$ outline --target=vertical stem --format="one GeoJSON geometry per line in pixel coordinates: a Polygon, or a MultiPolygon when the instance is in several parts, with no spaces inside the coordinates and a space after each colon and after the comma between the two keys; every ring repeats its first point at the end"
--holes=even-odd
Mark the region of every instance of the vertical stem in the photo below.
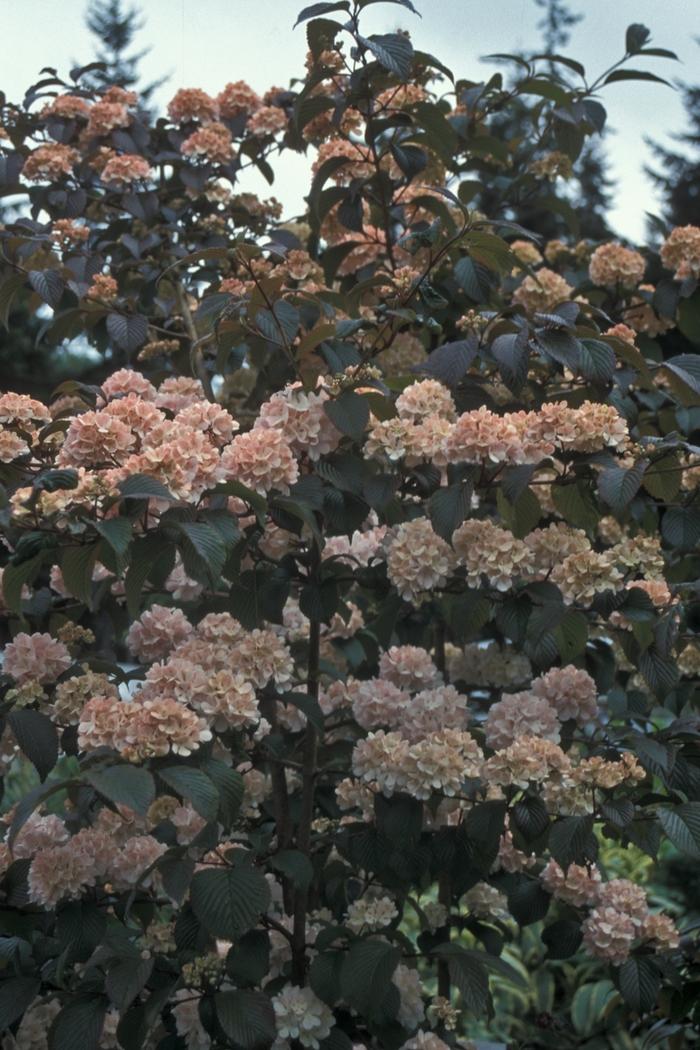
{"type": "MultiPolygon", "coordinates": [[[[438,615],[435,622],[434,635],[434,662],[446,681],[445,627],[444,620],[438,615]]],[[[450,1000],[451,990],[451,985],[448,959],[439,959],[437,966],[437,973],[438,995],[450,1000]]],[[[450,871],[441,871],[438,880],[438,900],[447,910],[449,915],[452,899],[452,883],[450,871]]],[[[450,929],[448,925],[447,932],[447,940],[450,936],[450,929]]]]}
{"type": "Polygon", "coordinates": [[[202,385],[205,395],[210,402],[214,402],[215,400],[210,377],[203,358],[200,342],[186,296],[182,285],[178,283],[175,287],[177,304],[190,340],[190,356],[191,366],[202,385]]]}
{"type": "MultiPolygon", "coordinates": [[[[318,739],[316,729],[307,721],[304,744],[300,814],[296,840],[296,848],[308,857],[310,853],[311,827],[313,820],[318,739]]],[[[300,887],[295,891],[292,939],[292,977],[295,983],[302,985],[305,979],[306,965],[305,947],[306,943],[306,921],[309,899],[309,889],[300,887]]],[[[320,630],[321,625],[319,619],[310,619],[309,648],[307,670],[307,692],[310,698],[317,702],[319,691],[320,630]]],[[[310,581],[317,581],[320,562],[320,549],[315,543],[312,552],[312,563],[309,575],[310,581]]]]}
{"type": "MultiPolygon", "coordinates": [[[[272,757],[270,763],[270,772],[278,847],[280,850],[287,849],[291,843],[292,832],[286,776],[283,764],[272,757]]],[[[277,729],[278,721],[276,701],[273,697],[266,697],[261,700],[260,706],[262,714],[270,724],[273,732],[277,729]]],[[[284,877],[282,881],[284,910],[287,914],[291,914],[293,905],[292,890],[288,880],[284,877]]]]}

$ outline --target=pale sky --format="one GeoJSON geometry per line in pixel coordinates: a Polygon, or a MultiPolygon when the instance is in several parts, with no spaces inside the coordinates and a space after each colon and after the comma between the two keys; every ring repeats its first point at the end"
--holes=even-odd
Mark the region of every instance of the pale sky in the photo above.
{"type": "MultiPolygon", "coordinates": [[[[286,86],[291,78],[303,74],[306,41],[303,27],[291,29],[304,0],[143,0],[140,5],[146,21],[137,43],[152,50],[140,65],[145,82],[169,71],[171,75],[154,100],[161,109],[178,87],[198,86],[214,94],[229,80],[245,79],[260,93],[272,85],[286,86]]],[[[413,0],[423,19],[392,3],[368,8],[364,24],[367,32],[389,32],[400,26],[410,29],[415,47],[432,53],[452,68],[455,75],[479,81],[496,68],[480,60],[487,53],[534,48],[539,38],[535,27],[542,11],[530,0],[413,0]]],[[[675,51],[681,61],[639,58],[633,64],[671,80],[699,81],[700,0],[572,0],[571,7],[586,16],[574,29],[565,52],[583,62],[588,73],[596,76],[623,53],[625,28],[631,22],[642,22],[652,30],[652,44],[675,51]]],[[[619,233],[635,241],[644,239],[644,212],[657,210],[657,201],[642,168],[650,156],[643,137],[668,141],[670,134],[686,127],[680,94],[665,85],[631,81],[611,85],[601,94],[614,134],[607,135],[607,148],[616,185],[611,223],[619,233]]],[[[44,65],[54,66],[66,76],[74,58],[86,63],[93,58],[92,38],[83,24],[84,0],[0,0],[3,46],[0,85],[10,99],[19,99],[44,65]]],[[[290,152],[285,157],[278,180],[271,189],[251,175],[243,188],[278,197],[291,215],[300,209],[309,161],[290,152]]]]}

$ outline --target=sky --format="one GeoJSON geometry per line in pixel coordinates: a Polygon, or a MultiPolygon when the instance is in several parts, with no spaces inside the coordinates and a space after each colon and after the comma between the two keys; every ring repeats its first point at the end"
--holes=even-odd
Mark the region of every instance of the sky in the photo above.
{"type": "MultiPolygon", "coordinates": [[[[151,49],[140,65],[145,82],[170,74],[154,101],[162,109],[177,88],[195,86],[216,94],[227,81],[243,79],[261,93],[272,85],[284,86],[303,73],[306,43],[303,27],[291,28],[305,0],[144,0],[139,4],[146,20],[137,44],[151,49]]],[[[485,54],[537,47],[540,10],[533,0],[413,0],[423,19],[396,4],[384,3],[368,9],[364,22],[367,33],[409,28],[415,47],[435,54],[458,75],[475,81],[489,76],[495,67],[482,60],[485,54]]],[[[645,211],[658,211],[658,201],[643,168],[652,159],[645,137],[666,142],[686,125],[680,92],[662,84],[629,81],[610,85],[601,95],[611,131],[605,138],[615,185],[611,224],[620,235],[639,242],[645,238],[645,211]]],[[[626,25],[640,21],[652,29],[653,45],[677,52],[680,62],[650,58],[634,60],[634,67],[649,70],[671,81],[699,81],[700,1],[690,0],[571,0],[570,7],[585,17],[573,30],[565,52],[583,62],[589,74],[597,75],[622,56],[626,25]]],[[[66,74],[75,60],[85,63],[94,57],[94,41],[84,25],[85,0],[0,0],[3,47],[0,87],[10,99],[19,99],[45,65],[66,74]]],[[[290,215],[300,210],[309,161],[299,155],[287,153],[283,176],[270,190],[259,175],[250,175],[242,188],[277,197],[290,215]]]]}

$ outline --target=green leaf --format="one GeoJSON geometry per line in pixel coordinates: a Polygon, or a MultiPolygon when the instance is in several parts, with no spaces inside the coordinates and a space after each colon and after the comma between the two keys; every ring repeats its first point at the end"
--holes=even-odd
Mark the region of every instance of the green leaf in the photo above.
{"type": "Polygon", "coordinates": [[[155,959],[136,957],[121,961],[110,967],[105,980],[105,990],[111,1001],[121,1013],[125,1012],[147,983],[153,970],[155,959]]]}
{"type": "Polygon", "coordinates": [[[123,498],[148,499],[152,498],[169,501],[173,501],[174,497],[162,482],[148,475],[142,474],[133,474],[117,485],[123,498]]]}
{"type": "Polygon", "coordinates": [[[593,339],[583,339],[580,343],[581,348],[580,355],[580,370],[584,377],[596,383],[608,383],[612,378],[615,368],[616,361],[614,352],[609,345],[601,341],[593,339]]]}
{"type": "Polygon", "coordinates": [[[675,661],[659,652],[656,646],[651,644],[639,655],[639,669],[647,683],[656,695],[662,698],[675,688],[679,679],[679,670],[675,661]]]}
{"type": "Polygon", "coordinates": [[[643,48],[645,43],[650,39],[651,34],[649,29],[645,25],[638,23],[633,23],[628,26],[626,31],[625,42],[626,51],[630,54],[638,53],[643,48]]]}
{"type": "Polygon", "coordinates": [[[227,556],[227,549],[219,531],[207,522],[173,522],[174,527],[180,534],[179,548],[182,556],[184,569],[188,575],[206,586],[217,587],[227,556]]]}
{"type": "Polygon", "coordinates": [[[669,545],[683,552],[694,550],[700,541],[700,507],[697,503],[688,506],[668,508],[664,513],[661,524],[661,529],[663,537],[669,545]]]}
{"type": "Polygon", "coordinates": [[[375,35],[368,39],[360,37],[360,42],[367,47],[383,67],[403,80],[408,80],[411,74],[414,54],[412,45],[408,37],[401,34],[385,34],[381,35],[375,35]]]}
{"type": "MultiPolygon", "coordinates": [[[[678,326],[687,339],[696,344],[700,344],[700,295],[697,291],[694,295],[680,301],[677,316],[678,326]]],[[[700,368],[697,360],[693,355],[687,354],[671,359],[665,363],[667,367],[679,367],[694,379],[693,388],[696,393],[700,393],[700,368]]]]}
{"type": "Polygon", "coordinates": [[[237,1047],[241,1047],[245,1050],[255,1050],[255,1048],[269,1046],[276,1038],[275,1016],[271,999],[261,991],[240,990],[221,992],[215,996],[216,1013],[220,1024],[226,1034],[237,1047]]]}
{"type": "Polygon", "coordinates": [[[553,484],[551,490],[552,498],[556,508],[568,523],[589,531],[595,528],[600,516],[597,510],[589,487],[583,481],[572,484],[553,484]]]}
{"type": "Polygon", "coordinates": [[[205,773],[193,767],[182,765],[158,770],[158,777],[178,794],[185,799],[189,800],[197,813],[207,821],[212,821],[216,819],[219,808],[219,793],[212,781],[205,773]]]}
{"type": "Polygon", "coordinates": [[[433,529],[438,535],[449,542],[454,532],[464,521],[469,515],[471,507],[471,497],[473,489],[471,482],[467,481],[439,488],[433,493],[428,503],[428,512],[433,529]]]}
{"type": "Polygon", "coordinates": [[[327,416],[340,432],[358,440],[362,437],[369,421],[370,408],[366,399],[351,390],[342,392],[337,398],[324,402],[324,409],[327,416]]]}
{"type": "Polygon", "coordinates": [[[641,485],[643,476],[643,467],[638,465],[628,469],[620,467],[607,468],[601,472],[598,479],[598,492],[601,497],[615,512],[620,513],[625,510],[636,495],[641,485]]]}
{"type": "Polygon", "coordinates": [[[603,83],[607,84],[622,81],[634,80],[649,81],[663,84],[667,86],[672,86],[668,81],[654,74],[647,71],[624,69],[614,71],[608,75],[603,83]]]}
{"type": "Polygon", "coordinates": [[[112,549],[120,566],[124,564],[131,543],[133,532],[133,525],[129,519],[120,517],[94,521],[95,528],[112,549]]]}
{"type": "Polygon", "coordinates": [[[478,303],[488,303],[497,283],[497,277],[491,269],[481,263],[477,262],[469,256],[463,256],[456,263],[454,269],[454,277],[470,299],[478,303]]]}
{"type": "Polygon", "coordinates": [[[567,816],[559,819],[553,823],[550,830],[548,842],[550,851],[555,860],[565,869],[572,863],[581,865],[595,860],[598,853],[598,844],[593,831],[594,822],[592,817],[586,816],[567,816]]]}
{"type": "Polygon", "coordinates": [[[8,610],[17,614],[21,613],[22,593],[24,586],[30,587],[40,571],[46,556],[46,551],[40,551],[32,557],[19,563],[9,563],[4,569],[2,579],[2,594],[4,602],[8,610]]]}
{"type": "Polygon", "coordinates": [[[490,1001],[488,974],[486,967],[479,957],[456,944],[444,944],[435,949],[435,954],[448,962],[450,977],[460,992],[464,1008],[475,1016],[480,1016],[487,1012],[490,1001]]]}
{"type": "Polygon", "coordinates": [[[308,857],[302,851],[289,849],[280,851],[271,857],[270,864],[275,870],[280,872],[292,882],[297,888],[307,889],[313,879],[314,873],[313,865],[308,857]]]}
{"type": "Polygon", "coordinates": [[[501,485],[496,492],[498,512],[515,536],[520,539],[525,536],[537,526],[542,516],[542,509],[536,494],[529,488],[525,488],[514,501],[510,501],[506,496],[501,485]]]}
{"type": "Polygon", "coordinates": [[[616,995],[613,983],[609,980],[604,980],[584,985],[577,990],[571,1003],[571,1019],[575,1029],[579,1034],[584,1036],[592,1034],[601,1022],[611,1001],[616,995]]]}
{"type": "Polygon", "coordinates": [[[237,985],[246,984],[258,985],[268,975],[270,954],[270,937],[266,931],[254,929],[243,935],[229,951],[226,960],[226,966],[227,972],[237,985]]]}
{"type": "Polygon", "coordinates": [[[392,978],[401,957],[400,949],[385,941],[366,939],[354,941],[343,961],[340,975],[341,993],[348,1006],[368,1020],[378,1022],[392,1019],[398,1007],[398,996],[395,1000],[391,990],[398,991],[392,984],[392,978]]]}
{"type": "Polygon", "coordinates": [[[318,733],[322,735],[324,728],[324,716],[318,701],[307,693],[297,692],[285,693],[283,698],[285,703],[290,703],[301,711],[307,718],[309,722],[318,733]]]}
{"type": "Polygon", "coordinates": [[[148,322],[146,317],[138,314],[128,315],[122,315],[115,312],[108,315],[106,325],[109,336],[120,348],[130,353],[137,349],[145,343],[148,335],[148,322]]]}
{"type": "Polygon", "coordinates": [[[564,615],[560,623],[555,629],[554,634],[560,655],[564,664],[571,662],[585,651],[588,639],[588,621],[586,616],[581,612],[569,609],[564,615]]]}
{"type": "Polygon", "coordinates": [[[667,502],[673,500],[680,488],[682,479],[682,473],[677,455],[673,452],[656,460],[647,467],[642,483],[645,490],[655,498],[667,502]]]}
{"type": "Polygon", "coordinates": [[[234,941],[254,926],[260,915],[269,907],[270,893],[267,881],[259,871],[247,866],[220,868],[197,872],[191,882],[191,902],[195,914],[212,936],[234,941]]]}
{"type": "Polygon", "coordinates": [[[657,812],[660,823],[667,836],[679,851],[688,855],[695,859],[700,859],[700,802],[686,802],[673,807],[660,807],[657,812]]]}
{"type": "Polygon", "coordinates": [[[61,560],[61,572],[67,589],[75,597],[89,607],[92,601],[92,575],[96,560],[98,545],[96,543],[65,547],[62,553],[61,560]]]}
{"type": "Polygon", "coordinates": [[[87,779],[97,792],[116,804],[126,805],[140,814],[145,814],[155,798],[155,785],[152,775],[144,768],[128,764],[120,764],[91,770],[87,775],[87,779]]]}
{"type": "Polygon", "coordinates": [[[215,785],[219,794],[219,819],[225,829],[229,829],[237,818],[244,795],[244,782],[241,773],[218,760],[208,759],[201,764],[202,769],[215,785]]]}
{"type": "Polygon", "coordinates": [[[578,951],[582,941],[582,933],[580,923],[572,920],[562,919],[546,926],[542,932],[541,937],[548,950],[548,959],[565,959],[570,957],[578,951]]]}
{"type": "Polygon", "coordinates": [[[655,1005],[660,986],[660,976],[659,971],[653,959],[645,956],[639,957],[632,956],[620,966],[618,977],[620,991],[625,1001],[636,1014],[644,1014],[652,1010],[655,1005]]]}
{"type": "Polygon", "coordinates": [[[30,976],[22,976],[4,980],[0,985],[0,1032],[4,1032],[21,1017],[39,992],[41,985],[41,981],[38,977],[30,976]]]}
{"type": "Polygon", "coordinates": [[[395,794],[389,799],[379,793],[375,798],[375,815],[377,830],[395,847],[405,850],[415,848],[420,838],[423,824],[423,803],[407,795],[395,794]]]}
{"type": "Polygon", "coordinates": [[[55,1018],[48,1035],[48,1050],[97,1050],[99,1043],[108,1001],[102,996],[93,996],[87,997],[79,997],[68,1003],[55,1018]]]}
{"type": "Polygon", "coordinates": [[[8,722],[24,755],[31,761],[43,782],[55,766],[58,759],[58,735],[55,726],[47,716],[37,711],[29,709],[13,710],[8,716],[8,722]]]}
{"type": "Polygon", "coordinates": [[[44,302],[54,310],[58,307],[65,288],[65,282],[57,270],[47,269],[42,271],[38,270],[29,270],[28,279],[30,284],[44,302]]]}
{"type": "Polygon", "coordinates": [[[477,354],[478,348],[478,342],[474,337],[443,344],[431,352],[426,362],[417,367],[418,371],[434,377],[449,386],[456,386],[467,372],[477,354]]]}

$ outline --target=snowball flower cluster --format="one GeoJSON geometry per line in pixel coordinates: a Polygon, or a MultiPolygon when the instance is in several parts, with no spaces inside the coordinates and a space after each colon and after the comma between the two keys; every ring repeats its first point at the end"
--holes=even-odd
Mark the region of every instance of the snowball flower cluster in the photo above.
{"type": "Polygon", "coordinates": [[[44,683],[52,682],[71,666],[72,659],[65,644],[55,639],[48,633],[36,633],[30,634],[23,632],[16,635],[13,641],[5,646],[2,670],[19,683],[33,681],[44,683]]]}
{"type": "Polygon", "coordinates": [[[700,276],[700,227],[691,225],[680,227],[675,227],[664,241],[660,250],[660,255],[664,266],[675,271],[674,276],[678,281],[687,278],[696,278],[700,276]]]}
{"type": "Polygon", "coordinates": [[[408,600],[420,601],[424,595],[444,585],[454,564],[453,552],[448,544],[435,533],[428,518],[418,518],[399,525],[389,542],[387,558],[387,575],[401,596],[408,600]]]}
{"type": "Polygon", "coordinates": [[[613,288],[619,285],[625,288],[634,288],[644,279],[645,261],[642,255],[638,252],[624,247],[618,243],[605,243],[596,248],[591,257],[589,265],[589,275],[593,284],[604,287],[613,288]]]}
{"type": "Polygon", "coordinates": [[[329,1035],[334,1023],[333,1013],[315,994],[309,987],[302,988],[287,983],[272,1000],[278,1037],[284,1040],[298,1040],[302,1046],[318,1050],[321,1041],[329,1035]]]}

